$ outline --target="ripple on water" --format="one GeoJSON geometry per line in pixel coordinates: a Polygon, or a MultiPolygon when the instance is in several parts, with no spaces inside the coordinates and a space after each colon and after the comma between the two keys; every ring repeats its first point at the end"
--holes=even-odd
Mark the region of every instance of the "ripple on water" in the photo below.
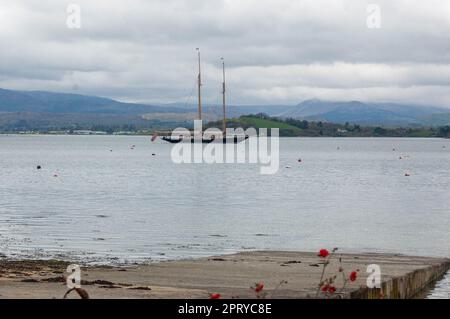
{"type": "Polygon", "coordinates": [[[450,299],[450,270],[444,277],[443,279],[437,282],[435,286],[430,292],[427,297],[427,299],[450,299]]]}
{"type": "Polygon", "coordinates": [[[25,256],[33,258],[57,258],[87,260],[109,263],[200,257],[223,254],[243,250],[313,250],[324,247],[338,247],[347,252],[370,251],[441,257],[450,255],[450,217],[448,213],[450,180],[450,140],[432,139],[328,139],[290,138],[280,140],[280,172],[270,176],[260,175],[258,165],[176,165],[170,160],[171,145],[157,142],[150,145],[147,137],[87,136],[5,136],[0,139],[0,167],[8,168],[0,171],[0,251],[7,256],[25,256]],[[405,171],[412,172],[411,178],[404,178],[405,171]],[[38,163],[44,169],[38,172],[35,168],[38,163]],[[60,179],[53,178],[53,172],[58,172],[60,179]],[[133,151],[129,151],[130,145],[137,145],[133,151]],[[300,156],[303,165],[297,165],[300,156]],[[400,153],[392,152],[394,146],[400,153]]]}

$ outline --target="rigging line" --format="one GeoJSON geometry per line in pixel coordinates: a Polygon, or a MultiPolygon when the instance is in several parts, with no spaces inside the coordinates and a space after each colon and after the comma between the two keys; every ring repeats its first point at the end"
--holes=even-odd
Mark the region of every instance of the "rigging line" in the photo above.
{"type": "MultiPolygon", "coordinates": [[[[194,85],[193,83],[192,88],[188,97],[185,98],[185,100],[184,107],[188,109],[189,103],[191,103],[191,99],[192,99],[197,88],[198,82],[198,76],[196,76],[194,81],[194,85]]],[[[195,73],[197,69],[193,69],[192,74],[194,74],[195,73]]]]}
{"type": "Polygon", "coordinates": [[[196,90],[196,85],[197,85],[195,82],[194,84],[191,91],[190,95],[185,99],[185,103],[184,107],[187,108],[189,104],[188,104],[192,98],[194,94],[195,88],[196,90]]]}

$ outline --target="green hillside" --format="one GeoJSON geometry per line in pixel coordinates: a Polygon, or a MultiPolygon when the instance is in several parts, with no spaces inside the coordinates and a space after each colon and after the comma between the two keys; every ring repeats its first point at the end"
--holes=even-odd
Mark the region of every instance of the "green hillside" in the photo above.
{"type": "MultiPolygon", "coordinates": [[[[313,121],[299,120],[291,118],[283,119],[272,117],[265,114],[258,114],[254,115],[246,115],[238,118],[228,119],[227,126],[231,128],[236,128],[240,127],[244,129],[252,127],[256,129],[265,128],[270,129],[278,127],[280,136],[291,137],[301,136],[306,137],[318,137],[322,136],[337,137],[447,137],[450,132],[450,126],[434,127],[430,126],[426,127],[419,126],[415,127],[394,127],[366,126],[356,125],[348,123],[340,124],[318,121],[313,121]]],[[[222,125],[221,121],[207,123],[209,127],[215,127],[220,128],[222,125]]]]}
{"type": "Polygon", "coordinates": [[[296,127],[287,123],[274,120],[270,119],[260,118],[247,116],[243,116],[238,119],[238,121],[246,126],[258,128],[274,128],[285,129],[298,130],[300,129],[296,127]]]}

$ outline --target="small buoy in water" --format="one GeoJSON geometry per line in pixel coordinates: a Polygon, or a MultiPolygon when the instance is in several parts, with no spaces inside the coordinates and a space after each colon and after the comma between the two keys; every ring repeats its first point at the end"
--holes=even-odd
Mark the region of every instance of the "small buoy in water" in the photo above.
{"type": "Polygon", "coordinates": [[[42,168],[41,165],[37,165],[39,166],[35,167],[39,170],[42,168]]]}
{"type": "Polygon", "coordinates": [[[393,147],[392,151],[396,151],[395,147],[394,149],[393,147]]]}
{"type": "Polygon", "coordinates": [[[152,153],[152,156],[156,156],[156,154],[154,153],[152,153]]]}
{"type": "Polygon", "coordinates": [[[399,159],[401,160],[402,158],[400,155],[399,159]]]}
{"type": "Polygon", "coordinates": [[[337,147],[337,150],[340,150],[340,147],[337,147]]]}
{"type": "Polygon", "coordinates": [[[290,166],[286,166],[287,167],[284,167],[288,169],[292,167],[290,166]]]}
{"type": "Polygon", "coordinates": [[[301,163],[302,161],[302,159],[298,159],[298,162],[301,163]]]}
{"type": "Polygon", "coordinates": [[[58,177],[58,175],[56,174],[54,174],[53,177],[58,177]]]}
{"type": "Polygon", "coordinates": [[[405,177],[409,177],[411,175],[409,173],[405,173],[405,177]]]}

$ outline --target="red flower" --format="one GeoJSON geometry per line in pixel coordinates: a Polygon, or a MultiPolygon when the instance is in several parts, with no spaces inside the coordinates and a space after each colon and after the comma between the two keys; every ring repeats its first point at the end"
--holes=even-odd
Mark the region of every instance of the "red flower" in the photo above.
{"type": "Polygon", "coordinates": [[[324,249],[321,249],[319,252],[318,256],[321,257],[325,258],[326,257],[330,255],[328,254],[330,254],[328,250],[324,249]]]}
{"type": "Polygon", "coordinates": [[[222,296],[218,293],[212,293],[214,294],[210,294],[210,299],[220,299],[221,297],[222,296]]]}
{"type": "Polygon", "coordinates": [[[336,290],[337,289],[333,286],[329,284],[325,284],[327,285],[322,286],[321,290],[323,291],[321,292],[327,293],[327,292],[331,294],[333,294],[336,290]]]}
{"type": "Polygon", "coordinates": [[[256,292],[258,293],[263,290],[264,286],[264,284],[262,283],[258,283],[258,285],[257,283],[254,289],[255,291],[256,292]]]}
{"type": "Polygon", "coordinates": [[[351,272],[351,273],[349,277],[350,281],[354,282],[355,280],[356,282],[357,277],[357,273],[358,272],[355,271],[351,272]]]}

